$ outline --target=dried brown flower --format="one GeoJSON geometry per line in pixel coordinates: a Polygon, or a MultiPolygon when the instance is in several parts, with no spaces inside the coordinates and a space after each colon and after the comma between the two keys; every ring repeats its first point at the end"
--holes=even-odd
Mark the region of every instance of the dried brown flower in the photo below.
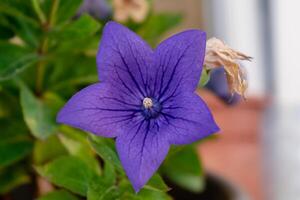
{"type": "Polygon", "coordinates": [[[149,9],[149,6],[147,0],[113,0],[114,15],[114,19],[117,21],[121,22],[125,22],[129,20],[130,19],[134,20],[133,21],[138,23],[143,21],[146,17],[148,13],[149,9]]]}
{"type": "Polygon", "coordinates": [[[216,38],[210,38],[207,42],[206,47],[206,51],[205,60],[204,64],[206,69],[211,69],[220,67],[224,67],[230,92],[233,94],[235,92],[244,97],[245,97],[245,92],[247,88],[247,83],[245,73],[240,66],[238,62],[240,60],[244,60],[251,61],[252,57],[246,55],[240,52],[234,50],[228,46],[222,41],[216,38]]]}

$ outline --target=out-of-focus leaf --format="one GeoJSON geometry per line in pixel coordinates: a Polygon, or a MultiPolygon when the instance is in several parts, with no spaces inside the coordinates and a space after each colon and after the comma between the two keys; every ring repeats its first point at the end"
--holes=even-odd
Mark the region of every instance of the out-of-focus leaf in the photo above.
{"type": "Polygon", "coordinates": [[[169,14],[163,14],[151,15],[147,21],[140,28],[137,32],[140,35],[146,40],[149,44],[154,45],[158,43],[161,36],[165,33],[172,28],[176,26],[180,23],[182,18],[181,15],[168,13],[169,14]]]}
{"type": "Polygon", "coordinates": [[[180,186],[193,192],[200,192],[203,188],[204,184],[204,180],[202,168],[198,156],[194,147],[192,146],[185,146],[182,150],[175,154],[174,154],[166,159],[162,167],[162,172],[173,182],[179,186],[180,186]]]}
{"type": "Polygon", "coordinates": [[[36,140],[35,142],[33,156],[33,160],[34,164],[39,165],[41,165],[51,161],[52,160],[58,157],[63,155],[67,155],[68,153],[64,146],[61,143],[57,137],[58,136],[50,136],[47,140],[41,141],[43,140],[36,140]]]}
{"type": "Polygon", "coordinates": [[[56,113],[63,103],[57,96],[51,93],[46,94],[43,100],[37,99],[27,86],[20,82],[20,99],[23,112],[24,119],[32,134],[36,137],[40,139],[45,139],[57,131],[57,125],[55,121],[56,113]]]}
{"type": "Polygon", "coordinates": [[[62,143],[66,149],[67,149],[70,154],[78,157],[88,165],[95,173],[100,175],[101,171],[100,170],[98,161],[97,161],[95,153],[92,150],[91,146],[87,140],[87,135],[84,133],[75,129],[68,127],[64,126],[60,129],[61,134],[59,134],[59,138],[62,143]]]}
{"type": "Polygon", "coordinates": [[[31,52],[24,48],[20,46],[11,44],[6,42],[0,42],[0,81],[2,81],[11,78],[25,69],[29,66],[38,61],[38,60],[42,58],[35,53],[31,52]]]}
{"type": "Polygon", "coordinates": [[[207,84],[210,79],[210,75],[206,69],[203,69],[201,75],[200,81],[198,85],[200,86],[198,87],[203,87],[207,84]]]}
{"type": "Polygon", "coordinates": [[[55,39],[63,42],[66,42],[66,40],[70,42],[76,40],[85,39],[99,30],[100,26],[99,22],[92,18],[91,16],[87,15],[82,15],[78,20],[72,21],[72,22],[61,27],[58,27],[48,34],[55,39]]]}
{"type": "Polygon", "coordinates": [[[49,88],[50,90],[66,94],[66,97],[68,97],[78,89],[78,86],[84,86],[88,84],[94,83],[98,81],[98,77],[97,75],[95,57],[93,56],[88,56],[80,54],[72,54],[70,55],[65,55],[63,58],[65,59],[56,60],[56,64],[50,76],[48,82],[49,88]]]}
{"type": "Polygon", "coordinates": [[[122,167],[117,154],[115,147],[114,142],[112,139],[94,136],[90,136],[90,141],[92,145],[92,146],[96,152],[104,161],[112,163],[119,171],[123,171],[122,167]]]}
{"type": "Polygon", "coordinates": [[[57,11],[56,17],[57,21],[57,23],[61,23],[69,19],[74,16],[75,16],[76,12],[79,8],[79,7],[82,3],[82,0],[61,0],[63,1],[59,1],[59,5],[57,11]]]}
{"type": "Polygon", "coordinates": [[[35,49],[39,48],[38,46],[43,35],[42,31],[40,27],[37,27],[25,21],[21,18],[13,18],[15,19],[10,19],[10,28],[11,26],[16,36],[18,36],[20,40],[26,44],[26,45],[35,49]]]}
{"type": "Polygon", "coordinates": [[[98,178],[93,178],[93,179],[90,183],[88,190],[87,197],[88,200],[112,200],[119,199],[120,193],[118,189],[115,185],[107,185],[104,181],[97,177],[98,178]]]}
{"type": "MultiPolygon", "coordinates": [[[[6,40],[14,36],[14,32],[9,28],[10,27],[4,26],[0,24],[0,40],[6,40]]],[[[0,17],[1,19],[1,15],[0,17]]]]}
{"type": "Polygon", "coordinates": [[[13,118],[0,119],[0,131],[1,139],[0,141],[4,141],[14,139],[12,138],[19,139],[28,139],[29,137],[29,131],[26,126],[26,125],[21,119],[12,117],[13,118]]]}
{"type": "Polygon", "coordinates": [[[55,191],[48,193],[45,195],[37,199],[40,200],[79,200],[79,198],[69,192],[68,192],[64,190],[59,190],[55,191]]]}
{"type": "Polygon", "coordinates": [[[34,13],[31,6],[31,2],[30,1],[18,0],[1,0],[0,3],[0,13],[8,15],[14,18],[19,18],[26,22],[31,24],[35,26],[39,26],[38,21],[34,16],[34,13]]]}
{"type": "Polygon", "coordinates": [[[51,182],[56,185],[67,189],[75,193],[83,196],[87,195],[88,188],[90,181],[95,175],[89,166],[79,158],[72,156],[63,156],[43,166],[37,167],[36,168],[39,174],[47,179],[51,182]]]}
{"type": "Polygon", "coordinates": [[[28,155],[31,151],[33,146],[32,141],[25,137],[12,136],[12,137],[0,140],[0,168],[10,165],[22,159],[28,155]]]}
{"type": "Polygon", "coordinates": [[[30,177],[29,176],[24,169],[23,169],[21,165],[20,167],[11,167],[0,170],[0,194],[4,194],[10,191],[19,186],[27,183],[30,181],[30,177]]]}

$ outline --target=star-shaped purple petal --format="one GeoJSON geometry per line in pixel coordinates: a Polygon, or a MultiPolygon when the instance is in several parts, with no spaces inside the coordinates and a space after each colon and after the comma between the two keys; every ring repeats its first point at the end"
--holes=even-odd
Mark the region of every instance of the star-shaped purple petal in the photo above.
{"type": "Polygon", "coordinates": [[[57,121],[105,137],[116,137],[116,146],[121,162],[128,177],[137,192],[143,187],[162,163],[167,154],[171,144],[179,145],[184,144],[189,144],[216,132],[219,130],[208,108],[201,98],[194,93],[200,77],[205,53],[206,36],[204,32],[197,30],[191,30],[180,33],[162,42],[154,51],[137,35],[125,27],[115,22],[110,22],[105,26],[97,57],[97,63],[100,83],[94,84],[80,91],[71,98],[58,114],[57,121]]]}

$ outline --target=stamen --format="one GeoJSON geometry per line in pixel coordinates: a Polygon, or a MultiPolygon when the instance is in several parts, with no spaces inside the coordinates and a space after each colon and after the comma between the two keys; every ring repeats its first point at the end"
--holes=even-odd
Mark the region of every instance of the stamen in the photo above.
{"type": "Polygon", "coordinates": [[[145,99],[144,97],[143,104],[146,109],[152,108],[151,107],[153,106],[153,102],[151,98],[146,97],[145,99]]]}

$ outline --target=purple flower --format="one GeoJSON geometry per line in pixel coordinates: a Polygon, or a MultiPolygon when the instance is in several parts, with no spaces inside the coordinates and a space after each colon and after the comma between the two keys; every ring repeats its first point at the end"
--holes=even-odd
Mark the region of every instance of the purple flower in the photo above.
{"type": "Polygon", "coordinates": [[[58,114],[57,121],[88,131],[100,136],[116,138],[116,147],[122,164],[128,177],[133,185],[135,191],[139,191],[158,168],[166,156],[171,144],[179,145],[192,143],[219,130],[207,106],[199,96],[194,93],[201,74],[205,50],[206,34],[198,30],[190,30],[175,35],[164,41],[153,51],[143,40],[130,30],[115,22],[110,22],[105,26],[97,57],[99,79],[103,82],[94,84],[85,88],[73,96],[58,114]]]}

